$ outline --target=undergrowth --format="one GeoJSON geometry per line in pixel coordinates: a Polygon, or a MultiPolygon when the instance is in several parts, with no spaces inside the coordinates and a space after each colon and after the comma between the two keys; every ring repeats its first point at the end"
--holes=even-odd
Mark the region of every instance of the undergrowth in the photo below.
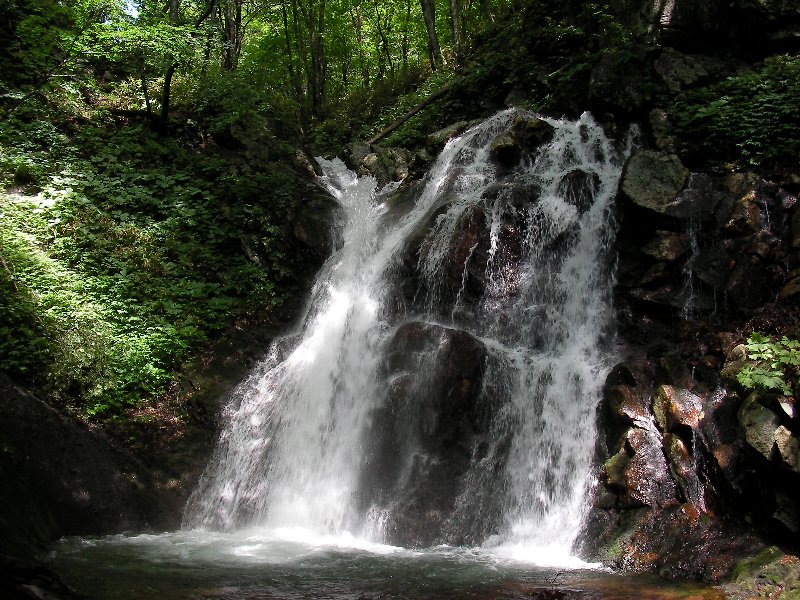
{"type": "Polygon", "coordinates": [[[800,104],[800,56],[782,55],[769,58],[752,71],[729,77],[724,80],[690,92],[674,103],[671,113],[682,137],[692,141],[697,159],[738,168],[757,167],[764,169],[788,167],[796,168],[797,157],[800,153],[800,116],[797,109],[800,104]]]}
{"type": "MultiPolygon", "coordinates": [[[[0,181],[7,192],[0,194],[0,254],[5,264],[0,270],[0,369],[18,381],[34,386],[54,402],[87,416],[106,416],[165,394],[182,362],[236,319],[264,314],[282,303],[294,286],[286,240],[293,203],[293,174],[263,154],[253,158],[227,155],[213,144],[209,151],[195,138],[197,127],[165,137],[145,125],[119,124],[100,110],[87,119],[58,113],[38,102],[0,122],[0,181]]],[[[210,122],[209,127],[234,132],[239,122],[210,122]]]]}

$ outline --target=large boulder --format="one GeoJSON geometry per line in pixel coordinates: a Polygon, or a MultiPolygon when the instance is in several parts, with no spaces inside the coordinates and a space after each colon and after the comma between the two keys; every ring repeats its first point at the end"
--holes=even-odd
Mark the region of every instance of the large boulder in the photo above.
{"type": "Polygon", "coordinates": [[[128,530],[161,530],[178,526],[181,507],[170,491],[159,487],[146,467],[102,436],[90,430],[41,400],[25,392],[0,373],[0,449],[0,540],[0,553],[16,556],[28,556],[40,551],[43,546],[64,535],[115,533],[128,530]]]}
{"type": "Polygon", "coordinates": [[[387,514],[385,534],[390,542],[412,547],[426,547],[436,542],[463,543],[480,541],[493,524],[492,511],[484,504],[482,514],[462,515],[455,510],[465,475],[475,459],[488,447],[491,417],[500,399],[486,394],[484,388],[484,373],[491,360],[489,352],[480,341],[465,332],[429,323],[411,322],[399,327],[388,346],[384,366],[386,386],[385,405],[372,414],[370,432],[367,437],[371,445],[370,458],[363,471],[364,502],[370,507],[377,507],[387,514]],[[470,527],[452,526],[452,520],[470,519],[470,527]]]}
{"type": "Polygon", "coordinates": [[[648,150],[635,151],[627,160],[622,174],[621,187],[622,192],[636,205],[665,215],[669,213],[679,194],[687,184],[690,174],[676,155],[648,150]]]}

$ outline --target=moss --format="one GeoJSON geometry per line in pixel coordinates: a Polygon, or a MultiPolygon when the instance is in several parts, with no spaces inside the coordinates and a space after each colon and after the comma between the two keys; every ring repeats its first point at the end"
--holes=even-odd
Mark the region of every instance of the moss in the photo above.
{"type": "Polygon", "coordinates": [[[773,546],[766,549],[757,555],[742,561],[738,563],[734,569],[732,576],[732,581],[740,581],[744,579],[753,577],[761,570],[768,565],[780,559],[784,554],[776,547],[773,546]]]}

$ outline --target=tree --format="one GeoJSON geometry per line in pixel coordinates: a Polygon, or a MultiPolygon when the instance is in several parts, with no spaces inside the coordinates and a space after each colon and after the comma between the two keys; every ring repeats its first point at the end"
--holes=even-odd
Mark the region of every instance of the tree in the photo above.
{"type": "Polygon", "coordinates": [[[450,20],[452,40],[452,51],[455,63],[457,63],[460,52],[460,26],[459,4],[458,0],[449,0],[450,14],[450,20]]]}
{"type": "Polygon", "coordinates": [[[436,18],[435,13],[435,0],[420,0],[424,20],[427,32],[428,52],[431,69],[435,72],[444,62],[436,30],[435,23],[436,18]]]}
{"type": "Polygon", "coordinates": [[[223,36],[222,57],[222,68],[227,71],[232,71],[236,69],[241,51],[244,34],[244,27],[242,17],[243,0],[221,0],[219,7],[221,18],[223,36]]]}

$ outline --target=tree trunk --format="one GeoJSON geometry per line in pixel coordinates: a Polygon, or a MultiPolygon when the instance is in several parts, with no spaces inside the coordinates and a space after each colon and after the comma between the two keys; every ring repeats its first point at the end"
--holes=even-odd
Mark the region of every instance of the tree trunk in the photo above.
{"type": "Polygon", "coordinates": [[[424,19],[428,36],[428,50],[431,69],[434,71],[443,64],[443,59],[435,27],[435,9],[434,0],[420,0],[424,19]]]}
{"type": "Polygon", "coordinates": [[[223,69],[227,71],[234,71],[237,67],[240,54],[243,37],[242,8],[243,0],[224,0],[221,6],[223,29],[223,69]]]}
{"type": "MultiPolygon", "coordinates": [[[[162,92],[162,96],[160,116],[161,126],[166,128],[169,117],[171,94],[171,81],[178,66],[176,62],[171,62],[165,74],[162,92]]],[[[169,19],[171,24],[178,24],[180,17],[180,0],[169,0],[169,19]]],[[[174,61],[174,57],[170,57],[169,61],[174,61]]]]}
{"type": "Polygon", "coordinates": [[[408,71],[408,57],[410,44],[409,37],[409,25],[411,18],[411,0],[406,0],[406,11],[403,26],[403,33],[401,46],[402,58],[402,69],[404,73],[408,71]]]}
{"type": "Polygon", "coordinates": [[[356,41],[361,69],[363,84],[364,88],[368,88],[370,84],[370,76],[369,65],[366,58],[364,50],[363,27],[363,20],[360,3],[354,7],[351,6],[349,10],[356,35],[356,41]]]}
{"type": "Polygon", "coordinates": [[[318,6],[314,6],[314,0],[309,0],[308,9],[306,15],[307,26],[310,33],[310,56],[311,68],[309,86],[311,94],[312,112],[313,116],[321,116],[325,98],[325,79],[326,71],[324,38],[325,28],[325,0],[319,0],[318,6]]]}
{"type": "Polygon", "coordinates": [[[379,69],[377,78],[382,79],[385,73],[385,68],[388,63],[391,75],[394,76],[394,66],[391,55],[390,46],[387,33],[390,26],[391,18],[391,14],[387,14],[385,21],[380,12],[378,0],[374,0],[374,4],[376,19],[376,28],[380,41],[380,45],[378,49],[378,65],[379,69]]]}
{"type": "Polygon", "coordinates": [[[141,77],[142,92],[144,97],[145,102],[146,110],[148,114],[152,114],[151,102],[150,99],[146,72],[146,68],[143,64],[142,68],[141,77]]]}
{"type": "Polygon", "coordinates": [[[302,98],[302,90],[295,67],[295,59],[292,47],[290,28],[289,29],[288,12],[286,6],[286,0],[281,0],[281,6],[282,16],[285,36],[285,40],[287,56],[287,68],[292,88],[294,92],[296,101],[300,102],[302,98]]]}
{"type": "Polygon", "coordinates": [[[166,126],[168,122],[169,117],[171,93],[171,81],[178,65],[174,63],[169,66],[165,75],[165,78],[162,97],[161,112],[161,118],[162,124],[166,126]]]}
{"type": "Polygon", "coordinates": [[[431,104],[449,93],[452,86],[452,83],[440,89],[424,100],[415,106],[402,116],[396,121],[367,142],[369,145],[376,143],[390,134],[406,122],[412,117],[431,104]]]}
{"type": "Polygon", "coordinates": [[[452,38],[452,43],[453,59],[456,64],[458,63],[460,52],[460,34],[459,9],[458,0],[449,0],[450,12],[450,19],[452,38]]]}

